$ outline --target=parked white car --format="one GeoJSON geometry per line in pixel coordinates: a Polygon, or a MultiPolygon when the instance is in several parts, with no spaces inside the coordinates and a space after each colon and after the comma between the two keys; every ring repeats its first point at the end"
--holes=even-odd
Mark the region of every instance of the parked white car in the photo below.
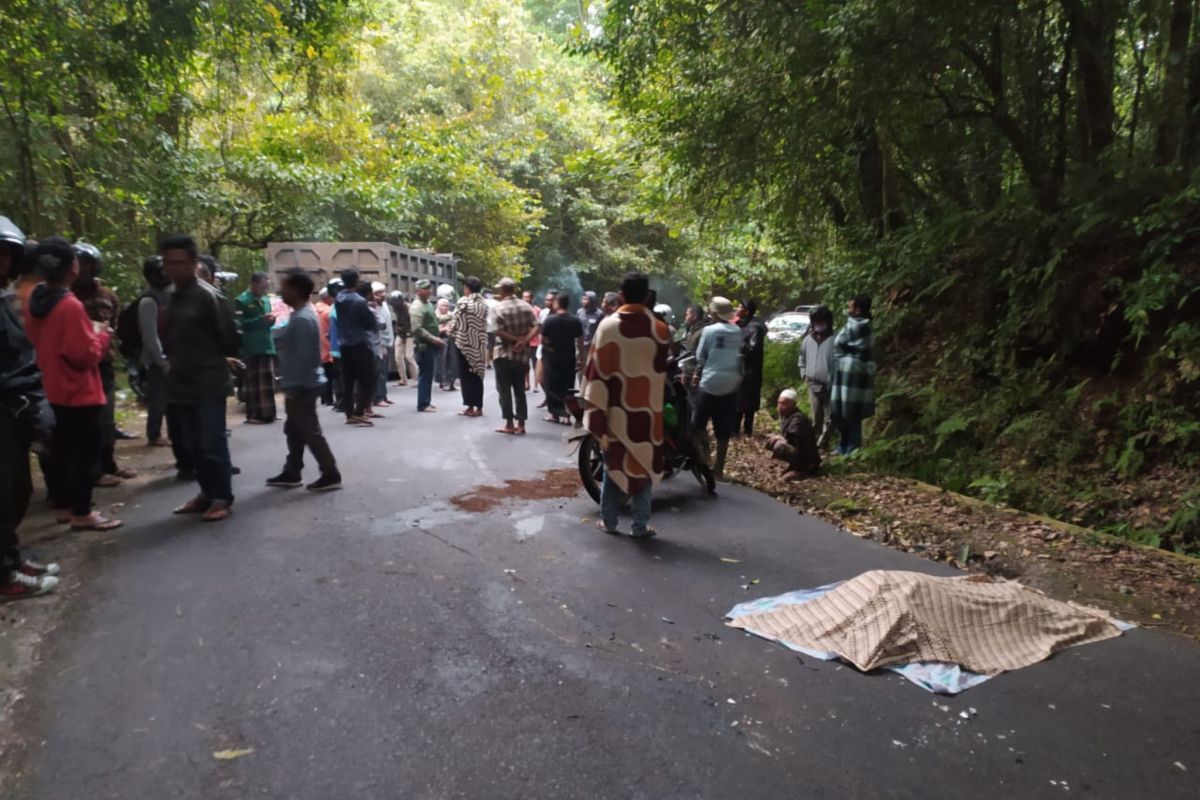
{"type": "Polygon", "coordinates": [[[806,312],[792,311],[794,312],[782,312],[769,318],[766,323],[768,342],[785,343],[796,342],[803,338],[810,325],[810,315],[806,312]]]}

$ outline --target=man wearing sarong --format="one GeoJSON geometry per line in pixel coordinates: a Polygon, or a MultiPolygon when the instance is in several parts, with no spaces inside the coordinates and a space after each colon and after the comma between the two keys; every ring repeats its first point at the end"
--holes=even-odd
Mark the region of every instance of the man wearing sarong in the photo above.
{"type": "Polygon", "coordinates": [[[604,452],[605,472],[601,496],[601,520],[596,527],[609,533],[616,533],[619,508],[630,498],[633,520],[632,535],[641,539],[657,533],[650,525],[652,489],[664,473],[663,432],[663,410],[670,336],[668,328],[644,304],[649,288],[648,278],[643,273],[631,272],[621,282],[621,305],[598,324],[585,370],[583,396],[586,404],[585,424],[604,452]]]}

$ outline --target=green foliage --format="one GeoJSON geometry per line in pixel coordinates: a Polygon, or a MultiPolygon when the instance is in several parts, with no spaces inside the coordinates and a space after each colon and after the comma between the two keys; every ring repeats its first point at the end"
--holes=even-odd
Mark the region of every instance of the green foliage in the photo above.
{"type": "Polygon", "coordinates": [[[801,394],[806,394],[799,374],[798,361],[800,342],[781,343],[768,341],[764,348],[763,373],[763,397],[765,402],[772,402],[784,388],[794,388],[801,394]]]}

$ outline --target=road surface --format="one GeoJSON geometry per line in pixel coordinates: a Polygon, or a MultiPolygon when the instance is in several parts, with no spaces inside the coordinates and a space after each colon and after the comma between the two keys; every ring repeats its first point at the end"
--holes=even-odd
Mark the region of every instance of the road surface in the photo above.
{"type": "Polygon", "coordinates": [[[848,666],[814,661],[722,625],[723,614],[741,600],[844,579],[874,567],[949,573],[948,569],[847,535],[742,487],[723,487],[717,500],[704,497],[690,476],[667,482],[654,500],[659,539],[645,543],[603,535],[590,526],[596,509],[584,495],[536,500],[517,496],[488,511],[465,512],[447,500],[473,488],[573,467],[559,427],[535,421],[524,440],[494,434],[495,399],[483,420],[457,418],[452,395],[439,395],[441,414],[415,414],[413,390],[392,390],[399,404],[372,430],[347,428],[329,410],[321,413],[347,483],[343,491],[319,495],[261,485],[283,462],[282,426],[234,426],[236,513],[228,524],[206,525],[168,513],[191,492],[163,475],[124,510],[126,529],[92,561],[60,627],[48,640],[21,719],[32,745],[22,777],[6,796],[21,800],[216,798],[962,798],[1196,798],[1200,791],[1200,648],[1188,640],[1138,629],[1114,641],[1077,648],[949,699],[936,697],[890,673],[863,676],[848,666]]]}

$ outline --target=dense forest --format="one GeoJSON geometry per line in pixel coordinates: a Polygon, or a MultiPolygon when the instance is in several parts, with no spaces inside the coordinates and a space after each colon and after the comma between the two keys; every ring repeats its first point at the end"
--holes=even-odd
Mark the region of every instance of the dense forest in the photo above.
{"type": "MultiPolygon", "coordinates": [[[[505,0],[11,0],[0,9],[1,209],[34,235],[62,233],[95,241],[109,254],[117,285],[136,283],[134,266],[163,230],[191,230],[222,260],[245,271],[257,265],[265,242],[285,238],[382,238],[461,253],[469,270],[489,279],[512,273],[543,284],[574,274],[599,287],[631,267],[648,270],[700,297],[715,291],[758,298],[768,311],[866,293],[875,297],[881,409],[855,462],[1075,520],[1176,550],[1200,550],[1200,153],[1200,24],[1196,0],[873,1],[505,0]]],[[[789,352],[773,353],[774,383],[792,382],[789,352]]]]}

